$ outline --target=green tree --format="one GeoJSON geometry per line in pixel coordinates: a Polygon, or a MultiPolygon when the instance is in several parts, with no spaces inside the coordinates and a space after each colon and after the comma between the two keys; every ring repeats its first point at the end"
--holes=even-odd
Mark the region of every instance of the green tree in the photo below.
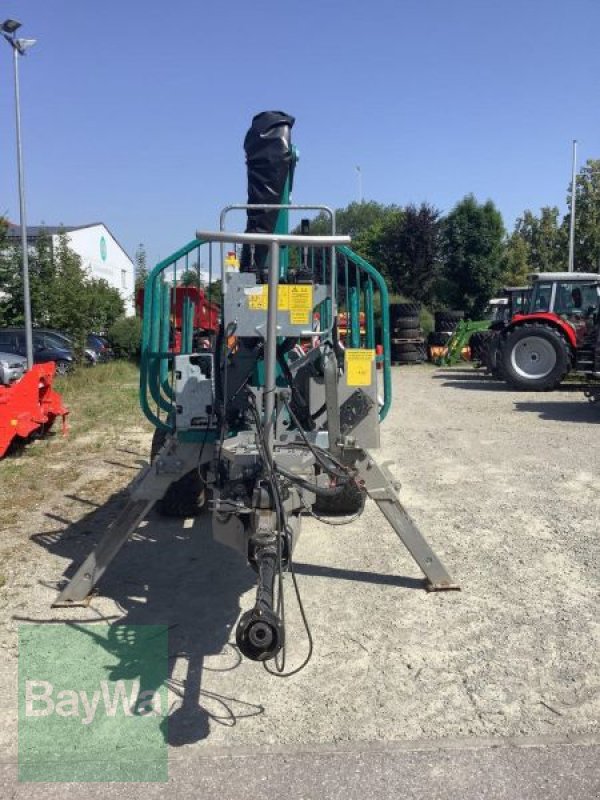
{"type": "Polygon", "coordinates": [[[502,245],[505,232],[501,214],[490,199],[481,205],[473,195],[468,195],[456,205],[446,218],[444,225],[444,259],[443,274],[446,290],[446,301],[455,307],[464,310],[470,318],[477,318],[481,316],[487,302],[495,293],[500,283],[502,266],[502,245]]]}
{"type": "MultiPolygon", "coordinates": [[[[391,214],[399,210],[399,206],[382,204],[373,201],[359,203],[355,201],[344,208],[339,208],[335,210],[337,233],[349,235],[354,239],[385,220],[391,214]]],[[[321,212],[310,222],[310,232],[314,235],[328,235],[332,229],[328,214],[321,212]]],[[[299,227],[295,229],[295,234],[300,232],[299,227]]]]}
{"type": "Polygon", "coordinates": [[[198,267],[196,264],[191,264],[182,274],[179,283],[185,287],[191,286],[192,287],[197,287],[201,286],[201,282],[198,267]]]}
{"type": "Polygon", "coordinates": [[[125,317],[123,316],[114,322],[108,331],[108,337],[115,350],[117,356],[125,358],[135,358],[139,356],[141,343],[142,323],[140,317],[125,317]]]}
{"type": "Polygon", "coordinates": [[[92,279],[87,282],[86,292],[88,311],[87,316],[88,326],[87,331],[105,335],[108,330],[124,313],[124,303],[119,291],[115,288],[110,286],[104,279],[92,279]]]}
{"type": "Polygon", "coordinates": [[[395,209],[381,222],[370,228],[361,243],[371,259],[388,278],[393,290],[411,298],[427,303],[431,302],[439,275],[441,259],[441,234],[440,211],[425,203],[418,207],[411,204],[403,210],[395,209]]]}
{"type": "Polygon", "coordinates": [[[539,217],[529,210],[524,211],[523,216],[516,220],[515,231],[527,245],[530,271],[543,272],[560,271],[566,269],[567,258],[565,233],[559,219],[559,208],[553,207],[541,207],[539,217]]]}
{"type": "MultiPolygon", "coordinates": [[[[600,271],[600,160],[589,159],[576,177],[576,209],[575,232],[575,249],[574,256],[576,271],[600,271]]],[[[564,218],[562,233],[564,239],[568,241],[570,226],[570,211],[564,218]]],[[[572,189],[570,185],[568,196],[568,205],[571,209],[571,197],[572,189]]],[[[567,261],[565,256],[565,266],[567,261]]]]}
{"type": "Polygon", "coordinates": [[[136,293],[139,288],[143,288],[148,275],[147,262],[147,257],[145,247],[143,243],[140,243],[137,248],[134,259],[135,283],[135,287],[136,293]]]}
{"type": "Polygon", "coordinates": [[[532,270],[530,264],[530,249],[526,240],[515,230],[505,242],[502,258],[502,283],[507,286],[517,286],[526,284],[528,275],[532,270]]]}

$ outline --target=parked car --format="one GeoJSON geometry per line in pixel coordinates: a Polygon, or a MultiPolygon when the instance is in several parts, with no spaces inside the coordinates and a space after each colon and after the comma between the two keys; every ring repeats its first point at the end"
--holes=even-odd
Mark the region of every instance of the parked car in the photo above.
{"type": "Polygon", "coordinates": [[[8,353],[0,352],[0,385],[8,386],[21,378],[27,369],[27,362],[26,358],[13,353],[8,353]]]}
{"type": "MultiPolygon", "coordinates": [[[[46,363],[54,360],[56,367],[56,372],[61,375],[67,374],[75,365],[75,358],[73,349],[68,346],[67,342],[56,337],[50,333],[37,330],[33,330],[33,357],[34,363],[46,363]]],[[[0,352],[22,356],[26,356],[25,333],[24,328],[6,328],[0,330],[0,352]]]]}
{"type": "MultiPolygon", "coordinates": [[[[42,328],[38,328],[35,330],[39,333],[55,339],[60,347],[65,347],[74,352],[75,350],[75,342],[72,337],[65,333],[51,329],[42,328]]],[[[95,366],[99,359],[95,350],[88,345],[84,350],[84,355],[86,360],[86,364],[90,366],[95,366]]]]}
{"type": "Polygon", "coordinates": [[[106,362],[115,358],[115,353],[107,339],[102,336],[95,334],[89,334],[86,342],[88,349],[95,353],[99,362],[106,362]]]}

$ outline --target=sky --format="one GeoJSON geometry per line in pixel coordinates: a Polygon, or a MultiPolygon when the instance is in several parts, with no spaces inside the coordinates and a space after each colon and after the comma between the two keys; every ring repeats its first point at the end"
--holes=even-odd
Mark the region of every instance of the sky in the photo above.
{"type": "MultiPolygon", "coordinates": [[[[254,114],[274,108],[296,116],[292,139],[300,151],[293,200],[341,207],[359,198],[357,164],[361,168],[364,199],[401,205],[426,201],[447,212],[467,193],[496,202],[509,229],[524,209],[556,204],[564,213],[571,168],[572,139],[579,139],[579,163],[600,156],[600,104],[598,99],[600,6],[597,0],[317,0],[274,2],[259,0],[184,1],[128,0],[0,0],[0,20],[15,18],[24,24],[19,34],[39,41],[20,62],[22,115],[28,223],[76,225],[103,220],[132,256],[140,242],[145,245],[150,266],[195,237],[196,229],[217,229],[220,208],[247,199],[243,139],[254,114]]],[[[18,222],[18,209],[11,51],[7,44],[0,49],[0,213],[18,222]]]]}

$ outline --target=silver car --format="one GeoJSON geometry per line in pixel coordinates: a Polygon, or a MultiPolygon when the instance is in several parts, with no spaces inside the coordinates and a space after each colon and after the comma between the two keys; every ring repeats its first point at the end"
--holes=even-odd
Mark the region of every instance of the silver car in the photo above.
{"type": "Polygon", "coordinates": [[[21,378],[27,369],[27,359],[17,354],[6,353],[0,352],[0,385],[9,385],[21,378]]]}

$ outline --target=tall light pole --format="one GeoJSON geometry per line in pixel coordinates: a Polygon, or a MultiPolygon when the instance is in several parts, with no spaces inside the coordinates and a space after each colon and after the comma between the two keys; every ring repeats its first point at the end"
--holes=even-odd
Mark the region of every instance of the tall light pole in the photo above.
{"type": "Polygon", "coordinates": [[[576,201],[576,171],[577,149],[577,140],[573,140],[572,171],[572,190],[570,216],[569,256],[568,259],[568,271],[573,272],[574,268],[575,227],[576,201]]]}
{"type": "Polygon", "coordinates": [[[17,39],[15,35],[17,30],[21,27],[21,23],[8,19],[0,27],[2,34],[12,47],[13,53],[16,126],[18,179],[20,206],[20,220],[22,251],[22,267],[25,329],[26,355],[28,368],[32,367],[33,359],[32,324],[29,279],[28,248],[25,197],[23,160],[22,149],[19,79],[19,56],[25,55],[26,51],[37,42],[33,39],[17,39]]]}
{"type": "Polygon", "coordinates": [[[357,165],[355,168],[357,172],[358,186],[358,201],[361,205],[363,201],[362,178],[362,172],[361,167],[357,165]]]}

